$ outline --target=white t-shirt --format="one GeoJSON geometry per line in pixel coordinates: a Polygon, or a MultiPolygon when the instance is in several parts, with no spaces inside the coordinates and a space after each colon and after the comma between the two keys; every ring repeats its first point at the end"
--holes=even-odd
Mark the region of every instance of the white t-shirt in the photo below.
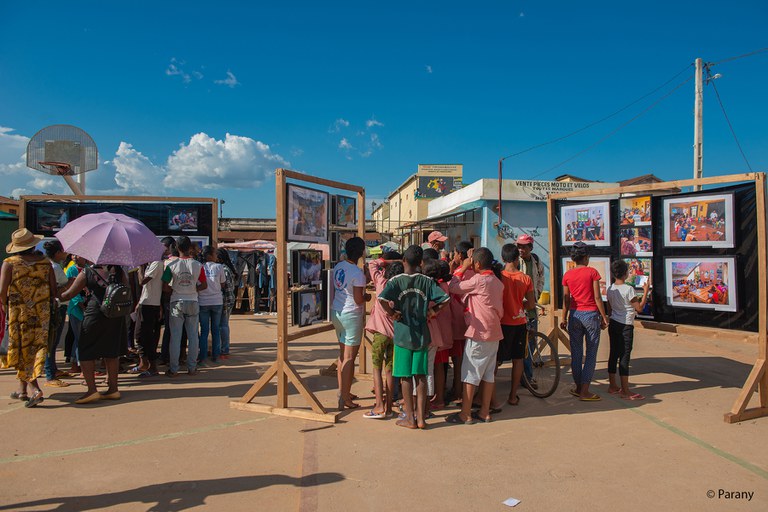
{"type": "MultiPolygon", "coordinates": [[[[58,263],[51,260],[53,268],[57,286],[61,288],[68,284],[68,279],[61,265],[58,263]]],[[[69,304],[69,301],[61,301],[57,299],[59,306],[64,306],[69,304]]]]}
{"type": "Polygon", "coordinates": [[[206,262],[203,267],[206,274],[207,284],[207,288],[199,292],[199,306],[210,306],[223,305],[222,284],[226,283],[226,278],[223,265],[215,262],[206,262]]]}
{"type": "Polygon", "coordinates": [[[169,283],[173,290],[170,300],[171,302],[181,300],[198,301],[198,292],[196,287],[201,278],[205,279],[205,275],[202,269],[203,265],[197,260],[190,258],[176,258],[168,262],[164,273],[163,280],[169,283]]]}
{"type": "Polygon", "coordinates": [[[366,279],[362,270],[358,267],[346,261],[341,261],[333,268],[333,284],[335,293],[332,308],[335,311],[345,313],[343,312],[359,311],[363,309],[364,304],[355,304],[353,287],[365,287],[366,283],[366,279]]]}
{"type": "Polygon", "coordinates": [[[611,314],[610,318],[625,325],[633,325],[636,314],[632,301],[637,296],[633,287],[626,284],[617,285],[613,283],[608,287],[607,294],[607,298],[611,308],[611,314]]]}
{"type": "Polygon", "coordinates": [[[139,304],[150,306],[160,306],[163,287],[162,276],[164,269],[163,261],[156,261],[150,263],[147,267],[144,274],[144,278],[152,278],[147,284],[143,285],[139,301],[139,304]]]}

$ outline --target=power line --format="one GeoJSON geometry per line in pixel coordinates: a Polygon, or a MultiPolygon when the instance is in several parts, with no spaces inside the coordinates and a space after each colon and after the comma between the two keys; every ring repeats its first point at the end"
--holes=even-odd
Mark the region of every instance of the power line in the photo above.
{"type": "Polygon", "coordinates": [[[691,80],[695,77],[693,75],[676,86],[663,96],[639,113],[625,122],[594,143],[570,157],[554,166],[530,178],[531,180],[550,172],[573,160],[597,146],[601,144],[606,140],[631,123],[655,107],[665,99],[691,80]]]}
{"type": "Polygon", "coordinates": [[[768,48],[762,48],[742,55],[731,57],[715,62],[706,64],[709,66],[717,65],[735,60],[752,56],[761,53],[768,51],[768,48]]]}
{"type": "Polygon", "coordinates": [[[616,111],[602,118],[574,131],[546,142],[535,145],[513,154],[501,158],[501,160],[505,160],[554,143],[559,142],[577,134],[605,121],[617,115],[663,88],[694,65],[690,64],[659,86],[623,107],[616,111]]]}
{"type": "Polygon", "coordinates": [[[751,166],[744,152],[733,127],[720,96],[715,84],[715,80],[712,78],[710,70],[708,64],[705,68],[707,73],[708,83],[712,85],[714,91],[729,128],[732,134],[738,148],[749,170],[752,171],[751,166]]]}

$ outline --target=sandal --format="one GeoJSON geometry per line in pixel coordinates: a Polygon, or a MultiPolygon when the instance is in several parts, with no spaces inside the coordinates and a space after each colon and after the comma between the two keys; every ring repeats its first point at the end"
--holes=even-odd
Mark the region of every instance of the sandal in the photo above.
{"type": "Polygon", "coordinates": [[[57,378],[55,379],[44,382],[46,386],[57,387],[66,387],[70,386],[70,384],[63,381],[57,378]]]}
{"type": "Polygon", "coordinates": [[[478,411],[474,411],[471,413],[471,417],[475,420],[480,421],[485,423],[489,423],[493,421],[490,415],[486,418],[483,418],[480,416],[478,411]]]}
{"type": "Polygon", "coordinates": [[[580,400],[583,401],[600,401],[601,399],[601,397],[600,396],[596,394],[592,394],[591,396],[587,397],[580,397],[580,400]]]}
{"type": "Polygon", "coordinates": [[[147,370],[143,369],[138,365],[129,369],[126,373],[131,374],[140,374],[147,370]]]}
{"type": "Polygon", "coordinates": [[[396,426],[402,427],[410,429],[418,429],[417,425],[414,423],[412,423],[406,419],[400,419],[395,422],[396,426]]]}
{"type": "Polygon", "coordinates": [[[386,417],[385,413],[377,413],[372,409],[363,414],[363,418],[368,419],[382,419],[386,417]]]}
{"type": "Polygon", "coordinates": [[[28,401],[29,399],[27,393],[23,393],[15,391],[11,393],[10,394],[10,398],[15,400],[28,401]]]}
{"type": "Polygon", "coordinates": [[[571,388],[568,392],[573,396],[579,398],[580,398],[580,394],[578,392],[575,388],[571,388]]]}
{"type": "Polygon", "coordinates": [[[626,400],[633,400],[631,401],[640,400],[644,400],[645,398],[644,396],[638,393],[633,393],[635,394],[625,395],[621,395],[621,399],[622,398],[626,400]]]}
{"type": "Polygon", "coordinates": [[[460,413],[454,413],[446,416],[445,421],[451,424],[458,424],[471,425],[476,423],[475,419],[471,418],[466,421],[460,418],[460,413]]]}
{"type": "Polygon", "coordinates": [[[36,407],[36,406],[44,401],[44,397],[42,391],[38,391],[25,403],[25,407],[28,408],[36,407]]]}
{"type": "Polygon", "coordinates": [[[514,401],[510,400],[507,401],[508,404],[512,406],[518,406],[520,402],[520,398],[519,395],[516,395],[514,401]]]}

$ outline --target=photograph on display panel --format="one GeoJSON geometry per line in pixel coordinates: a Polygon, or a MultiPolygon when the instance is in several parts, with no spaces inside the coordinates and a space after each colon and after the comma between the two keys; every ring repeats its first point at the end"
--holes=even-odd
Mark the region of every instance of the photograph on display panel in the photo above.
{"type": "Polygon", "coordinates": [[[623,227],[619,230],[620,236],[620,256],[636,257],[652,256],[653,252],[652,241],[652,233],[650,227],[623,227]]]}
{"type": "Polygon", "coordinates": [[[619,203],[620,219],[621,227],[630,226],[651,226],[651,196],[644,196],[642,197],[633,197],[620,199],[619,203]]]}
{"type": "Polygon", "coordinates": [[[709,309],[717,311],[737,311],[736,299],[737,295],[735,276],[735,257],[704,257],[682,258],[669,257],[665,259],[665,276],[667,301],[669,305],[676,307],[704,309],[709,309]]]}
{"type": "Polygon", "coordinates": [[[38,207],[36,211],[37,222],[36,229],[37,232],[56,232],[65,227],[69,220],[69,209],[66,207],[55,206],[57,207],[38,207]]]}
{"type": "Polygon", "coordinates": [[[321,282],[322,260],[322,255],[321,251],[315,250],[298,250],[292,252],[292,271],[293,283],[299,285],[319,285],[321,282]]]}
{"type": "Polygon", "coordinates": [[[352,197],[338,195],[334,197],[333,220],[333,224],[342,227],[353,228],[357,228],[357,199],[352,197]]]}
{"type": "Polygon", "coordinates": [[[624,283],[637,288],[642,288],[646,282],[650,282],[652,287],[653,282],[652,277],[652,260],[649,258],[624,258],[629,267],[629,274],[624,283]]]}
{"type": "Polygon", "coordinates": [[[733,194],[719,194],[715,195],[689,196],[677,198],[664,198],[663,203],[664,227],[664,247],[696,247],[733,248],[735,244],[733,209],[733,194]]]}
{"type": "Polygon", "coordinates": [[[308,326],[326,320],[326,315],[325,292],[322,290],[310,290],[294,292],[292,297],[293,303],[293,324],[302,327],[308,326]]]}
{"type": "Polygon", "coordinates": [[[329,193],[290,184],[287,184],[286,190],[287,198],[287,241],[322,243],[328,243],[329,233],[328,227],[329,215],[329,193]]]}
{"type": "MultiPolygon", "coordinates": [[[[646,304],[642,310],[642,311],[637,313],[637,318],[644,319],[654,319],[653,310],[653,295],[650,291],[647,297],[646,304]]],[[[642,302],[643,290],[636,290],[636,295],[638,303],[642,302]]]]}
{"type": "Polygon", "coordinates": [[[571,246],[579,240],[596,246],[610,246],[610,220],[609,216],[610,202],[601,202],[597,203],[584,203],[576,205],[562,205],[560,211],[561,246],[571,246]]]}
{"type": "Polygon", "coordinates": [[[345,259],[346,255],[346,241],[358,235],[353,232],[334,232],[332,236],[331,251],[333,261],[337,262],[345,259]]]}
{"type": "MultiPolygon", "coordinates": [[[[601,277],[599,283],[601,296],[603,301],[607,301],[607,285],[610,281],[610,257],[590,257],[588,266],[596,269],[601,277]]],[[[563,275],[568,271],[577,267],[576,263],[572,261],[570,257],[562,258],[562,267],[563,275]]]]}
{"type": "Polygon", "coordinates": [[[183,208],[177,208],[171,207],[168,211],[168,229],[172,231],[198,231],[198,225],[199,213],[197,208],[191,208],[187,207],[183,208]]]}

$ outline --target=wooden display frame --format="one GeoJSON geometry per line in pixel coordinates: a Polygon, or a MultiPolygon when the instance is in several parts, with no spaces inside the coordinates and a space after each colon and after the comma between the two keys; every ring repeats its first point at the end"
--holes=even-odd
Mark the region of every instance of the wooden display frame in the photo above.
{"type": "MultiPolygon", "coordinates": [[[[289,360],[288,353],[288,342],[308,336],[332,330],[333,326],[327,322],[308,327],[289,333],[288,328],[287,226],[286,221],[287,179],[311,183],[318,185],[357,193],[358,236],[365,238],[365,192],[364,188],[280,168],[276,170],[276,231],[277,259],[276,263],[277,287],[277,359],[238,401],[231,402],[231,408],[331,423],[335,423],[339,412],[328,412],[305,383],[289,360]],[[273,406],[251,402],[275,376],[277,380],[276,404],[273,406]],[[312,409],[288,407],[288,384],[289,380],[312,409]]],[[[364,345],[360,350],[361,362],[365,359],[364,345]]]]}
{"type": "MultiPolygon", "coordinates": [[[[555,200],[591,197],[617,196],[628,193],[647,193],[657,190],[667,190],[671,188],[694,187],[753,182],[756,190],[756,228],[758,263],[758,332],[754,334],[707,327],[706,328],[649,321],[643,321],[643,326],[647,328],[706,336],[756,340],[759,347],[758,357],[731,410],[724,414],[724,421],[729,424],[761,417],[768,416],[768,300],[766,228],[766,180],[765,173],[745,173],[739,174],[620,187],[584,190],[549,195],[547,200],[550,243],[550,289],[554,295],[558,278],[552,269],[556,269],[555,259],[558,255],[554,248],[558,247],[558,236],[555,200]],[[754,407],[746,409],[755,391],[759,391],[759,403],[754,407]]],[[[569,350],[568,337],[559,327],[559,320],[565,313],[556,308],[557,298],[553,296],[550,307],[553,319],[552,329],[549,335],[553,340],[560,340],[569,350]]]]}

